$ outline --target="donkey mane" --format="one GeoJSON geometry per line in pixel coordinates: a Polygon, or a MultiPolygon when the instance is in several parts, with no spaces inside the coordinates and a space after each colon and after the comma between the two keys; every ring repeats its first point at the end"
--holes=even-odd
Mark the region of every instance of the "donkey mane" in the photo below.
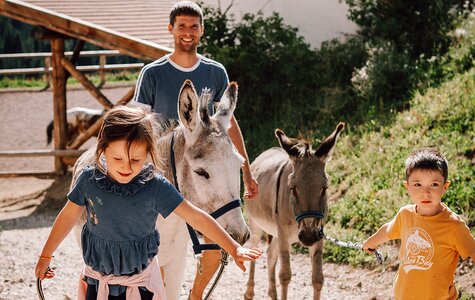
{"type": "Polygon", "coordinates": [[[299,140],[291,149],[297,153],[298,153],[298,157],[302,158],[303,157],[309,157],[312,155],[313,151],[312,145],[306,140],[299,140]]]}
{"type": "Polygon", "coordinates": [[[160,130],[160,136],[164,136],[173,131],[178,127],[179,123],[179,121],[175,119],[172,119],[160,118],[158,122],[159,122],[160,130]]]}

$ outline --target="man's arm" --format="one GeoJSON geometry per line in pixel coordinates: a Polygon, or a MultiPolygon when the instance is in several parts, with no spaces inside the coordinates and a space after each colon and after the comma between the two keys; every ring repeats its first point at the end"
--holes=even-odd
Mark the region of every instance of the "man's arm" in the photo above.
{"type": "Polygon", "coordinates": [[[243,176],[243,180],[245,188],[244,199],[248,200],[252,199],[256,197],[258,193],[258,184],[256,180],[251,173],[248,155],[245,146],[244,140],[239,126],[234,116],[233,116],[230,123],[231,125],[228,131],[228,133],[232,142],[238,151],[243,157],[245,160],[242,166],[243,176]]]}

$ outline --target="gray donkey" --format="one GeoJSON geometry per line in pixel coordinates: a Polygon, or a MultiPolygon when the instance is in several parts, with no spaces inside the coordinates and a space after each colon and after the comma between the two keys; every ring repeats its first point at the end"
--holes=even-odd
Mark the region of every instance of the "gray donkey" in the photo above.
{"type": "MultiPolygon", "coordinates": [[[[325,169],[326,163],[330,158],[338,136],[344,127],[344,123],[339,123],[333,133],[321,143],[318,149],[314,150],[308,141],[288,138],[282,130],[276,129],[275,134],[282,148],[276,147],[267,150],[257,157],[250,167],[259,184],[259,194],[255,200],[246,202],[246,211],[249,218],[249,223],[251,234],[250,247],[257,246],[264,231],[271,237],[267,252],[268,277],[269,283],[268,294],[271,299],[277,299],[276,278],[276,263],[280,258],[280,266],[279,277],[281,285],[281,299],[287,299],[288,286],[291,279],[290,256],[290,247],[292,243],[300,241],[304,246],[309,247],[312,269],[312,284],[314,291],[314,299],[319,299],[324,280],[322,266],[323,228],[328,216],[327,195],[328,179],[325,169]]],[[[252,261],[244,299],[254,299],[254,283],[255,263],[252,261]]]]}

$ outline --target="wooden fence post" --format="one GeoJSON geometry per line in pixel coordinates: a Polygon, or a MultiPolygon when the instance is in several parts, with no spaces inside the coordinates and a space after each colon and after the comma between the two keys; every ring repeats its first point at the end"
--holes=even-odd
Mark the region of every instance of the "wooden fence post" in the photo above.
{"type": "MultiPolygon", "coordinates": [[[[64,57],[64,39],[60,38],[51,38],[52,64],[53,68],[52,72],[53,90],[54,134],[54,144],[55,150],[61,150],[66,149],[67,137],[66,103],[66,71],[61,62],[64,57]]],[[[55,156],[55,172],[59,175],[65,174],[67,166],[63,162],[62,157],[55,156]]]]}
{"type": "Polygon", "coordinates": [[[104,55],[100,55],[99,58],[99,68],[100,82],[97,87],[99,89],[103,87],[106,81],[106,74],[105,70],[106,62],[106,56],[104,55]]]}
{"type": "Polygon", "coordinates": [[[45,57],[44,60],[44,73],[43,77],[45,82],[45,85],[43,89],[41,90],[46,90],[50,87],[51,83],[51,78],[50,69],[49,71],[51,64],[51,58],[49,57],[45,57]]]}

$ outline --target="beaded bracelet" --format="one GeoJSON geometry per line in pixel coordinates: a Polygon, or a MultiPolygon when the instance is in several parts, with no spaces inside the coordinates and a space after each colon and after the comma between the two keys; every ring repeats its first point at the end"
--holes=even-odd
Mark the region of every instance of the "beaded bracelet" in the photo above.
{"type": "Polygon", "coordinates": [[[42,256],[42,254],[39,258],[39,259],[46,260],[52,260],[53,257],[54,259],[54,256],[42,256]]]}

